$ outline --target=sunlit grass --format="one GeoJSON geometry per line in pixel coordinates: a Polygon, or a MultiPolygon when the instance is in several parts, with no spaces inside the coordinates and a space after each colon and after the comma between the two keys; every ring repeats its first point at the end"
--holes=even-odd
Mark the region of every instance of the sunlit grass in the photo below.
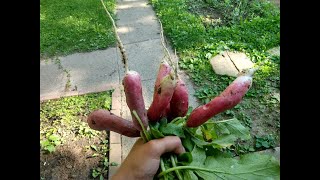
{"type": "MultiPolygon", "coordinates": [[[[46,57],[57,55],[65,55],[76,52],[86,52],[106,48],[114,44],[115,40],[111,22],[107,17],[100,1],[94,0],[40,0],[40,50],[41,56],[46,57]]],[[[109,11],[114,15],[115,4],[115,0],[104,0],[109,11]]]]}

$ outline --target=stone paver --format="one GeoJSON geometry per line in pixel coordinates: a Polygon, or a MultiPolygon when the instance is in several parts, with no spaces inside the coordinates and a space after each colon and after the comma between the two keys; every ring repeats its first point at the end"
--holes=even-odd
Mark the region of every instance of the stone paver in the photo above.
{"type": "Polygon", "coordinates": [[[40,63],[40,75],[41,73],[40,80],[40,99],[44,99],[41,97],[49,96],[53,97],[55,96],[59,97],[60,94],[64,92],[66,83],[67,83],[67,76],[63,70],[59,68],[57,64],[54,61],[50,60],[48,62],[42,61],[40,63]]]}
{"type": "Polygon", "coordinates": [[[118,27],[117,33],[118,32],[122,42],[124,44],[140,42],[153,39],[159,39],[160,27],[157,19],[153,10],[151,6],[147,4],[149,2],[139,0],[141,1],[127,2],[118,2],[116,10],[118,19],[116,23],[118,27]]]}
{"type": "MultiPolygon", "coordinates": [[[[152,40],[146,41],[138,43],[124,45],[125,48],[128,56],[128,64],[129,70],[133,70],[138,72],[140,75],[142,80],[147,80],[154,79],[156,78],[159,65],[162,60],[163,56],[164,56],[161,44],[159,39],[154,39],[152,40]]],[[[124,76],[124,70],[123,68],[120,74],[120,78],[124,76]]]]}
{"type": "Polygon", "coordinates": [[[109,179],[111,179],[111,178],[114,174],[120,165],[121,163],[121,153],[120,154],[119,151],[121,152],[122,146],[120,145],[122,144],[116,144],[110,143],[109,158],[110,165],[111,163],[115,163],[118,165],[116,166],[109,166],[109,172],[108,170],[109,179]]]}
{"type": "Polygon", "coordinates": [[[211,64],[213,69],[216,74],[223,75],[233,76],[236,77],[239,72],[238,71],[234,65],[233,63],[228,56],[226,52],[225,52],[222,54],[217,55],[210,60],[210,64],[211,64]]]}
{"type": "Polygon", "coordinates": [[[221,54],[217,55],[212,58],[211,57],[210,63],[215,73],[221,75],[226,75],[230,76],[237,77],[238,73],[244,69],[252,68],[255,65],[251,61],[246,55],[247,54],[240,52],[236,52],[226,51],[221,54]]]}
{"type": "Polygon", "coordinates": [[[233,62],[235,66],[240,70],[238,71],[242,71],[244,69],[252,68],[254,65],[251,61],[246,55],[245,53],[239,52],[227,52],[228,56],[233,62]]]}
{"type": "Polygon", "coordinates": [[[99,91],[106,88],[108,84],[119,84],[118,60],[119,62],[116,52],[115,48],[109,48],[109,49],[91,52],[89,53],[78,53],[63,57],[60,58],[62,66],[69,71],[70,75],[71,85],[72,87],[76,86],[79,93],[86,92],[92,92],[99,91]]]}
{"type": "Polygon", "coordinates": [[[148,1],[144,1],[143,0],[139,1],[129,2],[121,2],[117,3],[116,12],[117,17],[117,21],[116,22],[117,26],[124,26],[142,23],[143,24],[149,24],[155,21],[156,21],[155,13],[150,5],[148,5],[148,1]]]}

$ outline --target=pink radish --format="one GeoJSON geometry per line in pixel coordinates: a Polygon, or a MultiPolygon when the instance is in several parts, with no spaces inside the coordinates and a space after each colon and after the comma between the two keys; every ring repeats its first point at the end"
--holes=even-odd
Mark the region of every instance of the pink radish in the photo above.
{"type": "Polygon", "coordinates": [[[88,119],[87,117],[87,122],[90,128],[100,131],[105,130],[113,131],[125,136],[130,137],[139,137],[141,132],[137,130],[134,126],[132,122],[115,115],[106,110],[100,109],[96,110],[89,114],[88,119]]]}
{"type": "Polygon", "coordinates": [[[142,87],[140,74],[135,71],[128,71],[124,77],[122,82],[124,87],[124,90],[126,98],[126,102],[131,112],[132,118],[135,128],[139,130],[140,131],[142,131],[140,124],[136,118],[132,113],[133,110],[135,110],[140,118],[145,128],[147,128],[148,124],[147,116],[144,101],[142,94],[142,87]]]}
{"type": "Polygon", "coordinates": [[[149,108],[147,112],[148,119],[151,121],[157,121],[164,117],[166,108],[170,103],[176,84],[176,80],[174,75],[173,72],[171,72],[163,78],[156,90],[154,94],[154,97],[150,107],[149,108]]]}
{"type": "Polygon", "coordinates": [[[164,77],[170,73],[172,69],[167,62],[163,61],[164,62],[160,62],[162,63],[160,64],[157,76],[154,88],[154,94],[153,99],[157,93],[157,89],[160,85],[161,82],[164,77]]]}
{"type": "Polygon", "coordinates": [[[170,108],[169,119],[173,119],[177,117],[183,117],[187,114],[188,108],[188,91],[187,87],[182,79],[179,78],[173,94],[172,98],[170,102],[170,108]]]}
{"type": "Polygon", "coordinates": [[[252,76],[254,72],[257,69],[249,69],[244,72],[239,74],[239,75],[221,94],[213,99],[208,103],[197,108],[193,110],[187,120],[187,126],[190,127],[195,127],[199,126],[204,123],[215,115],[224,111],[232,108],[238,104],[242,99],[243,97],[250,88],[252,84],[252,76]]]}

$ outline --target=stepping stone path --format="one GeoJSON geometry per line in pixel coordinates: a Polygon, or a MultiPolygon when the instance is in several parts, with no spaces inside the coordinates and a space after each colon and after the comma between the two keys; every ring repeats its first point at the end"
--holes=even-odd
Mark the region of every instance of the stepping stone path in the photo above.
{"type": "Polygon", "coordinates": [[[210,60],[210,62],[215,73],[221,75],[225,75],[237,77],[237,74],[243,70],[244,69],[250,68],[254,65],[251,61],[244,53],[238,52],[231,52],[225,51],[223,54],[217,55],[210,60]]]}

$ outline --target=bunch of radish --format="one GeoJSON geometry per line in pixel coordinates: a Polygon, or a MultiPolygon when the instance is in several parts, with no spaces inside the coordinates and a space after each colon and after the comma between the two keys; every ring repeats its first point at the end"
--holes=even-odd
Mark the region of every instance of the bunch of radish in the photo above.
{"type": "MultiPolygon", "coordinates": [[[[178,117],[185,117],[188,110],[188,91],[186,86],[182,79],[178,77],[177,67],[172,68],[174,66],[168,50],[165,46],[163,32],[162,24],[160,20],[159,21],[161,29],[161,42],[171,65],[164,61],[160,64],[154,87],[153,100],[149,108],[147,110],[145,107],[144,99],[142,95],[142,90],[141,77],[138,72],[129,70],[127,61],[128,59],[123,45],[117,32],[114,20],[108,11],[102,0],[101,2],[106,12],[112,23],[122,58],[126,73],[122,81],[126,98],[126,102],[131,112],[132,117],[132,121],[124,119],[106,110],[98,110],[94,111],[88,116],[87,121],[90,127],[95,130],[110,130],[125,136],[132,137],[137,137],[140,135],[145,138],[143,135],[148,136],[144,133],[148,127],[149,122],[155,122],[159,121],[163,118],[167,118],[168,120],[172,120],[178,117]]],[[[192,111],[189,117],[186,117],[186,127],[197,127],[204,123],[217,114],[232,108],[238,104],[251,86],[252,82],[252,75],[256,69],[250,69],[239,73],[239,75],[223,92],[208,103],[197,108],[192,111]]]]}
{"type": "MultiPolygon", "coordinates": [[[[125,75],[122,81],[126,98],[126,102],[131,112],[132,117],[132,121],[127,120],[113,114],[106,110],[97,110],[92,112],[88,117],[87,122],[91,128],[99,131],[104,130],[108,130],[113,131],[125,136],[132,137],[136,137],[140,136],[143,130],[147,130],[149,122],[155,122],[159,121],[163,118],[170,120],[180,117],[185,117],[188,110],[188,90],[183,80],[176,75],[169,64],[163,61],[160,65],[156,80],[154,87],[153,101],[148,109],[145,108],[144,99],[142,95],[142,87],[140,75],[134,71],[128,71],[125,75]]],[[[236,106],[250,88],[252,84],[252,76],[255,70],[256,69],[249,69],[238,74],[238,76],[221,94],[214,98],[208,103],[193,109],[186,119],[185,126],[190,128],[197,127],[201,125],[217,114],[221,113],[236,106]]]]}
{"type": "MultiPolygon", "coordinates": [[[[161,138],[167,135],[175,135],[181,138],[183,145],[189,152],[184,153],[184,158],[179,159],[179,168],[177,167],[178,159],[175,154],[168,154],[171,156],[160,156],[161,169],[156,177],[167,179],[167,175],[173,170],[176,174],[175,178],[181,180],[186,176],[193,179],[186,174],[199,171],[217,172],[211,169],[201,167],[187,166],[184,164],[196,160],[195,164],[205,165],[201,158],[192,160],[191,149],[195,149],[195,157],[202,153],[198,148],[191,148],[191,144],[196,142],[195,137],[188,138],[186,132],[192,137],[192,132],[206,127],[205,123],[216,115],[234,107],[240,102],[252,85],[253,75],[257,68],[246,69],[239,73],[237,78],[222,92],[208,103],[189,111],[189,95],[187,87],[185,83],[179,76],[177,70],[164,43],[162,25],[160,21],[161,31],[161,42],[170,61],[162,61],[158,70],[153,90],[153,99],[150,107],[146,109],[142,92],[142,86],[141,77],[138,72],[131,70],[129,71],[126,54],[124,48],[116,31],[115,23],[101,0],[108,15],[112,22],[126,72],[122,82],[126,99],[126,103],[130,110],[132,121],[123,118],[102,109],[96,110],[89,114],[87,121],[90,128],[100,131],[105,130],[115,132],[128,137],[142,137],[146,142],[156,138],[161,138]],[[165,162],[173,165],[166,169],[165,162]],[[180,161],[188,160],[182,163],[180,161]]],[[[199,177],[206,179],[216,179],[216,173],[210,175],[206,174],[199,177]]],[[[261,168],[261,162],[257,162],[251,161],[250,168],[255,167],[261,168]]],[[[197,143],[204,144],[211,144],[205,139],[198,139],[197,143]]],[[[235,177],[242,176],[243,172],[239,172],[235,177]]],[[[206,155],[205,150],[201,149],[204,154],[200,156],[206,155]]],[[[266,165],[271,163],[269,161],[265,161],[266,165]]],[[[244,172],[250,174],[250,177],[254,175],[248,172],[244,172]]],[[[270,173],[267,168],[266,173],[270,173]]],[[[257,177],[262,176],[258,173],[257,177]]]]}

